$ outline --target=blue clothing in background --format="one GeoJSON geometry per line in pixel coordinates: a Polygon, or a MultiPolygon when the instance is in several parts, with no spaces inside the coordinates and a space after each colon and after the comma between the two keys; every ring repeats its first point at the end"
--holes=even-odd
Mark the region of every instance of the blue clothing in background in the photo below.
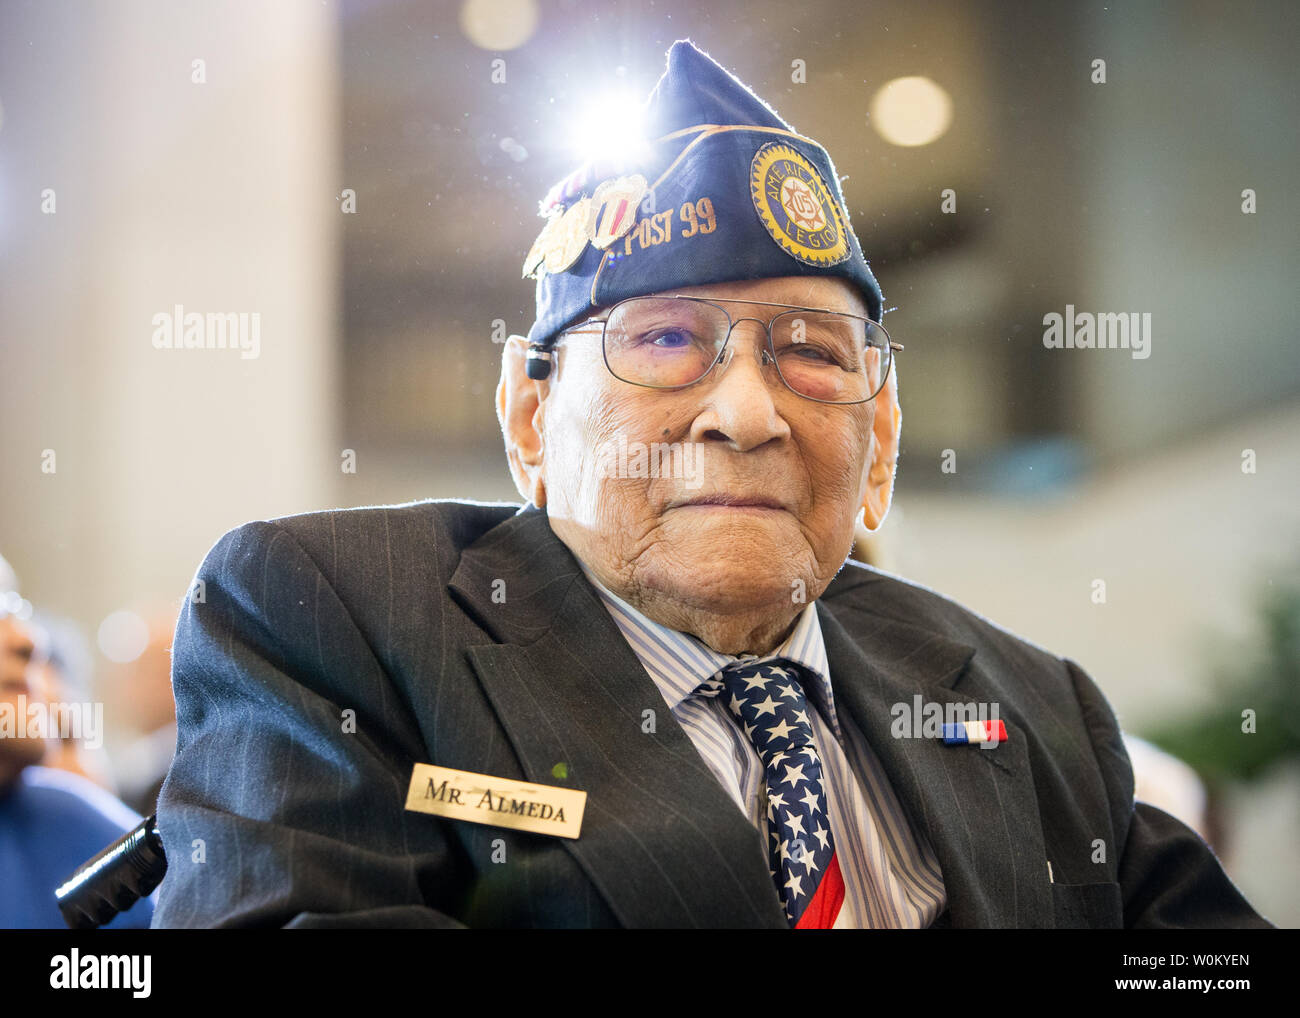
{"type": "MultiPolygon", "coordinates": [[[[140,822],[141,818],[118,800],[85,778],[68,772],[42,767],[27,767],[12,787],[0,794],[0,928],[68,928],[55,902],[54,891],[80,866],[140,822]]],[[[149,928],[154,903],[152,897],[143,899],[103,928],[149,928]]]]}

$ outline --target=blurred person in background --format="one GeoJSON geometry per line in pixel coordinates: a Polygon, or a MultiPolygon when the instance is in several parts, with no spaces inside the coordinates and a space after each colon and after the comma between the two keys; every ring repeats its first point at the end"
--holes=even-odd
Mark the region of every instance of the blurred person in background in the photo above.
{"type": "MultiPolygon", "coordinates": [[[[53,699],[43,683],[47,653],[42,634],[29,623],[30,607],[18,594],[16,577],[6,561],[0,557],[0,709],[7,724],[0,731],[0,928],[67,928],[56,904],[54,891],[84,863],[140,821],[141,817],[82,775],[41,765],[49,749],[46,733],[27,723],[31,703],[48,703],[53,699]]],[[[152,917],[153,901],[147,898],[108,924],[108,928],[147,928],[152,917]]]]}
{"type": "MultiPolygon", "coordinates": [[[[43,634],[49,651],[34,661],[32,667],[38,671],[37,679],[49,703],[89,702],[91,698],[91,658],[86,644],[75,624],[65,620],[42,615],[34,618],[33,627],[43,634]]],[[[76,774],[91,781],[111,794],[119,794],[105,757],[101,732],[99,745],[88,749],[85,739],[71,732],[54,732],[49,738],[43,766],[76,774]]]]}

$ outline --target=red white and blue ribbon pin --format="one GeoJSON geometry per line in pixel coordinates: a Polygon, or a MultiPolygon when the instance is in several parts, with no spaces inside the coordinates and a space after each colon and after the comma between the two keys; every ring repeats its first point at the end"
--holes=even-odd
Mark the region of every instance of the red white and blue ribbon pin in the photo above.
{"type": "Polygon", "coordinates": [[[1007,740],[1006,728],[1002,720],[994,721],[968,721],[942,724],[942,739],[945,744],[952,745],[975,743],[1001,743],[1007,740]]]}

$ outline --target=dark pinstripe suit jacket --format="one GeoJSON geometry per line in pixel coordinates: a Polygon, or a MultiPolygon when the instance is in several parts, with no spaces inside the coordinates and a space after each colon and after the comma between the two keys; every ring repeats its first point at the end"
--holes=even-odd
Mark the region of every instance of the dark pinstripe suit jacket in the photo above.
{"type": "MultiPolygon", "coordinates": [[[[319,513],[249,524],[225,535],[200,566],[204,601],[187,605],[175,638],[173,679],[179,717],[178,754],[161,792],[158,821],[170,861],[153,925],[785,927],[760,835],[736,808],[694,748],[541,510],[457,502],[428,503],[319,513]],[[587,790],[587,810],[579,840],[556,839],[404,811],[407,784],[416,762],[587,790]],[[657,709],[657,732],[641,731],[645,708],[657,709]],[[505,862],[493,862],[493,840],[505,840],[505,862]],[[567,764],[567,782],[552,776],[559,762],[567,764]]],[[[957,927],[1267,926],[1239,894],[1201,838],[1166,813],[1133,801],[1132,773],[1114,716],[1097,688],[1078,667],[1035,648],[931,592],[850,562],[817,602],[842,721],[857,725],[881,759],[905,809],[935,847],[950,903],[942,923],[957,927]],[[890,735],[891,706],[920,694],[928,702],[997,702],[1009,740],[994,751],[890,735]]]]}

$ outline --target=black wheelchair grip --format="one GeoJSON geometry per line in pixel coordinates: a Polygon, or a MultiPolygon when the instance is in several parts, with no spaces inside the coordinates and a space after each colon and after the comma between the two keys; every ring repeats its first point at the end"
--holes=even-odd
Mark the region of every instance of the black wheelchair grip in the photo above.
{"type": "Polygon", "coordinates": [[[156,827],[156,814],[151,816],[85,863],[55,891],[57,903],[65,921],[71,929],[92,929],[102,926],[152,892],[162,880],[167,867],[162,841],[156,827]]]}

